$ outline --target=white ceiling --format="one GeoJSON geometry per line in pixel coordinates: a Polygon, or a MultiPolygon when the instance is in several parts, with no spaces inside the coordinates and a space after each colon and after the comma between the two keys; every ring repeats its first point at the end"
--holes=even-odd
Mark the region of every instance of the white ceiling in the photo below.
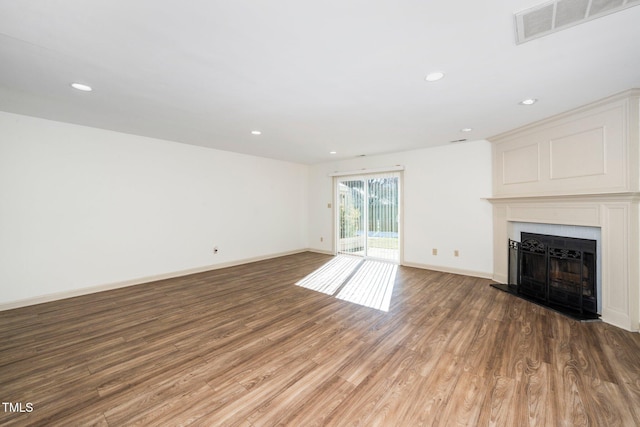
{"type": "Polygon", "coordinates": [[[533,0],[466,0],[454,2],[443,0],[224,0],[119,0],[0,0],[0,110],[227,150],[309,164],[345,158],[441,145],[463,138],[482,139],[589,102],[640,85],[640,7],[634,7],[516,46],[513,14],[541,3],[533,0]],[[76,80],[93,86],[92,93],[77,92],[68,85],[76,80]],[[436,83],[425,82],[426,73],[443,70],[447,77],[436,83]],[[528,96],[540,99],[536,105],[525,107],[517,103],[528,96]],[[459,132],[462,127],[473,127],[472,133],[459,132]],[[252,136],[251,130],[262,130],[262,136],[252,136]]]}

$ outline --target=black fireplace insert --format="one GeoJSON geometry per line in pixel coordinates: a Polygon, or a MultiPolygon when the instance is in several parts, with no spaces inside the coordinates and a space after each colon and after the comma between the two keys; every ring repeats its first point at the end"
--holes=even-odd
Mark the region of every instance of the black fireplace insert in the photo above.
{"type": "Polygon", "coordinates": [[[596,258],[596,241],[585,239],[521,232],[521,242],[509,239],[509,284],[496,287],[581,320],[599,319],[598,312],[596,258]]]}

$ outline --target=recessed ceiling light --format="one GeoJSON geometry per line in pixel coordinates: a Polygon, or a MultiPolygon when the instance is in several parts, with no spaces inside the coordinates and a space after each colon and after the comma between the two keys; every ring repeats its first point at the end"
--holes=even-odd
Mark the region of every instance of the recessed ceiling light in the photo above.
{"type": "Polygon", "coordinates": [[[92,87],[89,86],[85,84],[75,82],[70,85],[74,88],[74,89],[86,92],[88,92],[92,91],[92,87]]]}
{"type": "Polygon", "coordinates": [[[433,82],[437,81],[443,78],[445,74],[442,72],[432,72],[427,75],[425,79],[427,80],[425,81],[433,82]]]}
{"type": "Polygon", "coordinates": [[[337,154],[337,152],[335,151],[330,151],[329,154],[337,154]]]}
{"type": "Polygon", "coordinates": [[[530,98],[522,100],[519,104],[524,105],[531,105],[535,104],[538,100],[533,98],[530,98]]]}
{"type": "Polygon", "coordinates": [[[472,128],[466,127],[468,128],[463,128],[459,130],[462,132],[471,132],[472,130],[472,128]]]}
{"type": "Polygon", "coordinates": [[[255,135],[261,135],[262,132],[257,130],[255,130],[250,132],[252,133],[250,134],[255,135]]]}

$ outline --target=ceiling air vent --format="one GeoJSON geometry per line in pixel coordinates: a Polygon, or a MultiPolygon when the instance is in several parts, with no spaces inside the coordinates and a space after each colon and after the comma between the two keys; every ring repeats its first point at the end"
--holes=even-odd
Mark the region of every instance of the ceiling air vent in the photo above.
{"type": "Polygon", "coordinates": [[[640,5],[640,0],[553,0],[515,14],[516,28],[516,42],[520,44],[536,38],[544,36],[596,18],[634,6],[640,5]]]}

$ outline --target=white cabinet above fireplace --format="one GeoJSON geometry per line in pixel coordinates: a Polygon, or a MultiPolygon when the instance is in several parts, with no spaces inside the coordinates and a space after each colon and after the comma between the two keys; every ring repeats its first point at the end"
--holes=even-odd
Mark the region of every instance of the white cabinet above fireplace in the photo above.
{"type": "Polygon", "coordinates": [[[640,191],[640,158],[638,143],[640,89],[634,89],[572,111],[490,138],[493,148],[494,197],[531,196],[634,192],[640,191]]]}

